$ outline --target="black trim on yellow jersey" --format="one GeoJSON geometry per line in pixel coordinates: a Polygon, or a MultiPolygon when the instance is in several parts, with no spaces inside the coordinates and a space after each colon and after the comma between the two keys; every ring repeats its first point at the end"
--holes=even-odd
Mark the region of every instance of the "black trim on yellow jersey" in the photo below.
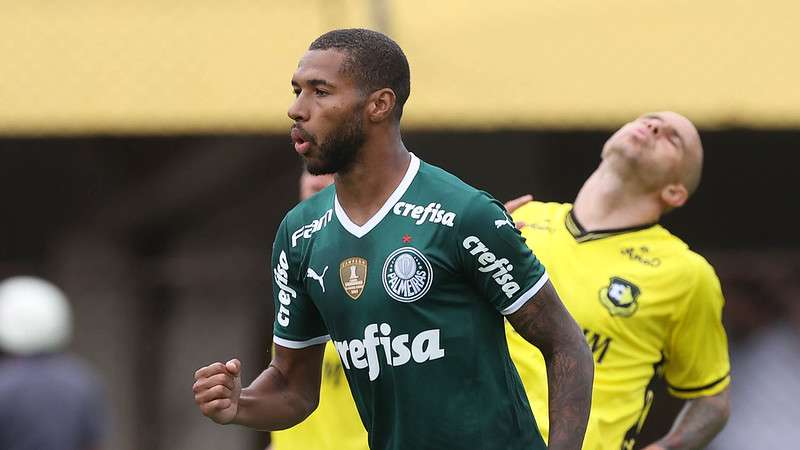
{"type": "Polygon", "coordinates": [[[672,385],[667,382],[669,388],[677,392],[687,393],[700,391],[704,390],[709,389],[722,382],[728,378],[730,374],[730,371],[720,378],[712,382],[705,385],[699,387],[687,388],[682,388],[676,387],[672,385]]]}
{"type": "Polygon", "coordinates": [[[653,365],[653,374],[644,391],[642,408],[636,421],[628,430],[624,436],[623,440],[620,444],[620,450],[632,450],[648,416],[650,410],[653,405],[655,398],[655,392],[657,381],[663,376],[663,367],[665,360],[662,352],[662,359],[653,365]]]}
{"type": "Polygon", "coordinates": [[[658,222],[628,227],[588,231],[581,225],[574,213],[574,209],[571,209],[565,218],[565,225],[567,229],[576,241],[580,243],[600,239],[624,233],[642,230],[655,226],[658,222]]]}

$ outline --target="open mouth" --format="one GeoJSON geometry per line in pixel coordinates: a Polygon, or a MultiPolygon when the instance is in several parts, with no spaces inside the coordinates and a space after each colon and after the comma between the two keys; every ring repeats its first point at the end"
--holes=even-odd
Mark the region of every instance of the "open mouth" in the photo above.
{"type": "Polygon", "coordinates": [[[291,138],[294,145],[296,151],[301,154],[305,154],[311,146],[311,142],[299,128],[294,127],[291,131],[291,138]]]}

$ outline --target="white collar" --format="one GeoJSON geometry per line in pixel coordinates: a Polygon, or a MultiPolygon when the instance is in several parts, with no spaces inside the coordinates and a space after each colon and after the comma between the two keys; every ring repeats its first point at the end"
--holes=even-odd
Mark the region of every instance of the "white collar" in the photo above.
{"type": "Polygon", "coordinates": [[[334,202],[334,209],[337,217],[343,228],[356,237],[361,238],[378,225],[405,193],[418,172],[420,164],[420,159],[410,152],[411,160],[405,175],[399,184],[380,209],[364,224],[360,226],[351,221],[338,201],[338,197],[335,193],[334,202]]]}

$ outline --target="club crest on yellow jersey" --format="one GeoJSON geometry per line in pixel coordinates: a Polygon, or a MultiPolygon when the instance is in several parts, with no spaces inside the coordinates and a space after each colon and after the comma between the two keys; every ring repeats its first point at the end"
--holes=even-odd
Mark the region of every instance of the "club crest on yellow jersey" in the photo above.
{"type": "Polygon", "coordinates": [[[366,259],[359,257],[351,257],[344,260],[340,263],[340,279],[342,286],[345,291],[353,300],[357,300],[363,292],[366,283],[368,263],[366,259]]]}
{"type": "Polygon", "coordinates": [[[634,314],[638,308],[638,304],[637,300],[642,291],[636,285],[626,280],[619,277],[611,277],[609,285],[601,288],[599,292],[599,300],[609,311],[611,315],[615,316],[628,317],[634,314]]]}

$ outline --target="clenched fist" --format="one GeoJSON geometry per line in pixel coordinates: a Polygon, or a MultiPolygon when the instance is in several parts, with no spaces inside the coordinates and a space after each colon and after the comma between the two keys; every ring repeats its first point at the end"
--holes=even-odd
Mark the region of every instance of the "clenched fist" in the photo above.
{"type": "Polygon", "coordinates": [[[203,414],[219,424],[228,424],[236,417],[241,390],[240,374],[241,370],[241,362],[237,359],[233,359],[225,363],[217,362],[196,371],[193,389],[195,400],[203,414]]]}

